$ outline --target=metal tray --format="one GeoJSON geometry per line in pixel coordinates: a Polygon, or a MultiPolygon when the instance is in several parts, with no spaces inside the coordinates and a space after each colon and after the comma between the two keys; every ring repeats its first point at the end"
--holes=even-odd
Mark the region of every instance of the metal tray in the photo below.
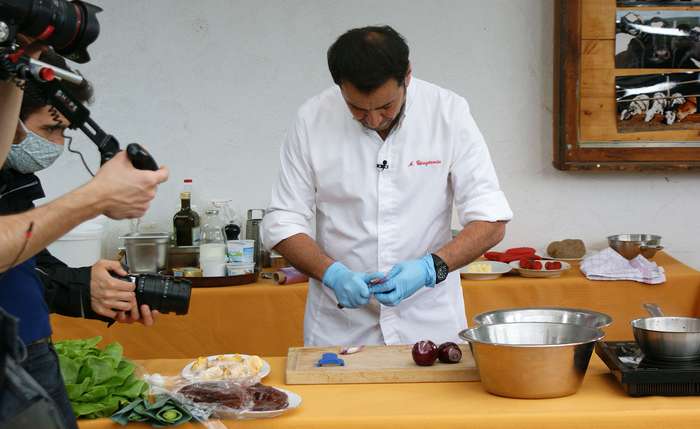
{"type": "MultiPolygon", "coordinates": [[[[258,279],[258,272],[240,275],[217,277],[177,277],[180,278],[190,280],[192,288],[220,287],[235,286],[256,283],[258,279]]],[[[162,274],[172,275],[172,271],[164,272],[162,274]]]]}

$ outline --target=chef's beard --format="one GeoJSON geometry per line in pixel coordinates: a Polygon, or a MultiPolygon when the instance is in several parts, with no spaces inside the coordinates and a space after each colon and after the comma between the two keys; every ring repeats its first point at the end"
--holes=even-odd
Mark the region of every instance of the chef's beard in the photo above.
{"type": "Polygon", "coordinates": [[[386,121],[382,123],[377,127],[371,127],[367,125],[363,122],[361,122],[362,126],[370,130],[377,132],[385,131],[390,130],[399,122],[404,112],[406,103],[405,97],[403,103],[397,115],[392,119],[386,121]]]}

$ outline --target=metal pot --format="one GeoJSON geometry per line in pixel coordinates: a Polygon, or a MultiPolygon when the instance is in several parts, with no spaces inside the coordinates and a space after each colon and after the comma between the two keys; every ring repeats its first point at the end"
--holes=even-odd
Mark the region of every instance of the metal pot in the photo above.
{"type": "Polygon", "coordinates": [[[688,317],[664,317],[659,307],[654,304],[643,304],[653,317],[635,319],[631,323],[635,339],[645,356],[655,360],[670,361],[685,361],[700,360],[700,319],[688,317]]]}
{"type": "Polygon", "coordinates": [[[664,249],[660,244],[662,236],[650,234],[620,234],[607,237],[609,246],[615,250],[624,257],[631,260],[640,254],[648,259],[653,258],[657,251],[664,249]]]}
{"type": "Polygon", "coordinates": [[[604,337],[602,330],[573,324],[547,323],[507,323],[503,324],[484,325],[462,331],[458,334],[462,339],[469,342],[478,367],[482,386],[490,393],[501,396],[517,398],[551,398],[565,396],[576,393],[582,383],[595,343],[604,337]]]}

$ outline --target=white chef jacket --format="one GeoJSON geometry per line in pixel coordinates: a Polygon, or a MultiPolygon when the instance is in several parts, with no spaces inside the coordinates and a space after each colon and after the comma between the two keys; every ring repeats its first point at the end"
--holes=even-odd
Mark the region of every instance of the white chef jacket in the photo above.
{"type": "MultiPolygon", "coordinates": [[[[303,105],[281,148],[281,167],[263,223],[263,244],[269,249],[292,235],[304,233],[313,237],[312,224],[315,215],[315,235],[317,243],[327,255],[357,272],[389,271],[394,264],[435,252],[451,240],[451,216],[454,203],[462,226],[474,221],[504,221],[512,219],[512,212],[500,187],[484,140],[471,115],[466,99],[433,84],[414,78],[409,83],[403,116],[385,140],[353,119],[337,85],[326,90],[303,105]],[[376,168],[386,160],[387,169],[376,168]]],[[[338,309],[334,291],[312,278],[309,285],[304,322],[304,343],[308,346],[373,344],[406,344],[429,338],[438,344],[445,341],[458,341],[458,332],[467,326],[459,272],[452,272],[445,281],[432,288],[423,288],[394,307],[383,306],[372,296],[369,305],[356,309],[338,309]]]]}

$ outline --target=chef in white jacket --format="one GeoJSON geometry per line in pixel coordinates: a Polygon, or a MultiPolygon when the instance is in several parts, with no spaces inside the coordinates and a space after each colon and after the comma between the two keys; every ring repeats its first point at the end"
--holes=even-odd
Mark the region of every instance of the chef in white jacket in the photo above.
{"type": "Polygon", "coordinates": [[[512,213],[500,187],[484,140],[471,115],[466,100],[450,91],[411,76],[408,47],[401,35],[388,26],[353,29],[340,36],[328,50],[328,63],[335,85],[303,104],[281,148],[281,168],[263,224],[263,245],[282,254],[294,266],[311,276],[305,314],[304,345],[404,344],[427,338],[437,343],[458,340],[457,333],[467,325],[458,269],[501,241],[512,213]],[[454,207],[464,229],[453,239],[451,235],[451,218],[454,207]]]}

